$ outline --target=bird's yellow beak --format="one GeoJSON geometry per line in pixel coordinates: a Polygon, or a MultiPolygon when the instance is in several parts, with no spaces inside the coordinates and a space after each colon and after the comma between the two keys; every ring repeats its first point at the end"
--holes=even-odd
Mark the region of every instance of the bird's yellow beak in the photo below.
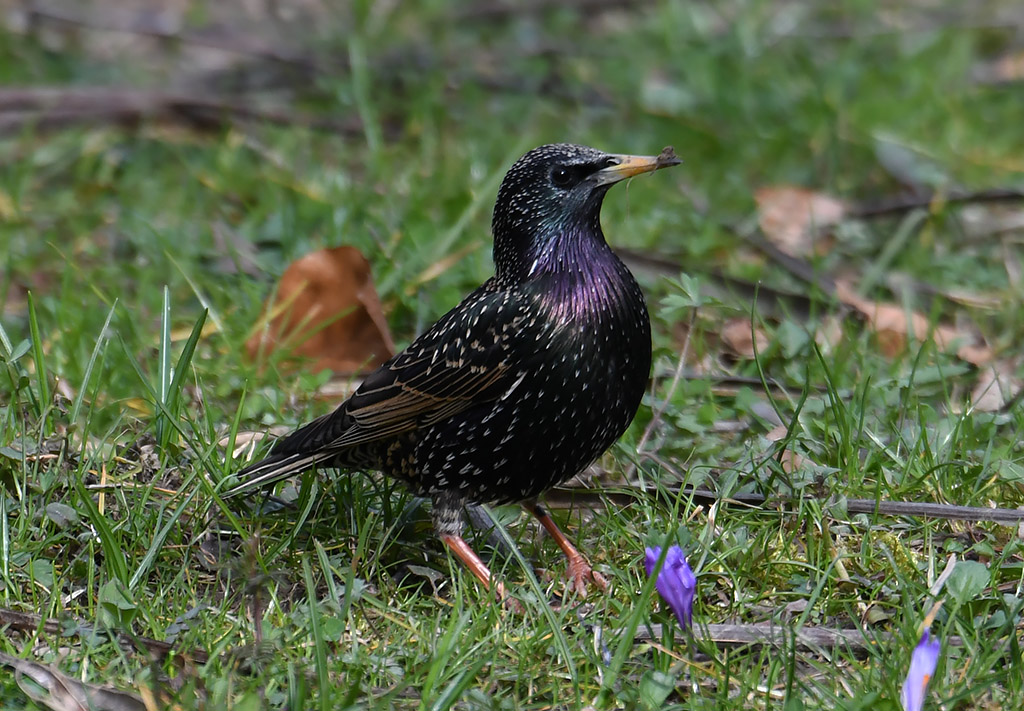
{"type": "Polygon", "coordinates": [[[667,146],[658,156],[610,155],[608,159],[618,161],[594,173],[598,185],[612,184],[621,180],[641,174],[655,171],[659,169],[677,165],[682,162],[675,154],[672,146],[667,146]]]}

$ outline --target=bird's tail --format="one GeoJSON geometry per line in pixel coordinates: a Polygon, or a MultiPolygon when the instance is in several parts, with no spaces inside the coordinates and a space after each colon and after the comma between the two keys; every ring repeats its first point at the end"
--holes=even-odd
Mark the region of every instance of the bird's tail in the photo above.
{"type": "Polygon", "coordinates": [[[266,458],[243,469],[236,474],[240,482],[220,494],[225,499],[249,492],[310,469],[317,463],[318,457],[314,454],[297,452],[285,454],[272,454],[266,458]]]}

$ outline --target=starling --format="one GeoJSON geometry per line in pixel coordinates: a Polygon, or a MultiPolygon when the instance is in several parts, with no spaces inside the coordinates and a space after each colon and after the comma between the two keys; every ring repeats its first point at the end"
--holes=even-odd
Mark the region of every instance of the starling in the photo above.
{"type": "Polygon", "coordinates": [[[578,474],[616,441],[633,419],[646,387],[651,363],[651,332],[645,299],[634,277],[606,243],[600,224],[600,207],[610,186],[626,178],[681,163],[670,147],[655,157],[610,154],[573,144],[552,144],[530,150],[511,167],[500,185],[492,221],[495,274],[407,347],[367,377],[353,395],[332,412],[309,423],[274,443],[268,457],[238,472],[239,483],[224,493],[225,497],[243,493],[315,467],[375,470],[404,481],[416,494],[431,498],[434,530],[484,585],[504,597],[505,589],[461,536],[466,503],[519,503],[536,517],[567,556],[572,586],[583,596],[589,581],[603,589],[607,586],[536,500],[544,491],[578,474]]]}

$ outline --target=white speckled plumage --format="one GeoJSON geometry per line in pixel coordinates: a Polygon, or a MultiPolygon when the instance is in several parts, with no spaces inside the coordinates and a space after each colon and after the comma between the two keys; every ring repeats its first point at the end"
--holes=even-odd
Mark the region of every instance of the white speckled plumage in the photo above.
{"type": "Polygon", "coordinates": [[[578,473],[611,445],[629,425],[639,405],[648,378],[651,356],[650,326],[643,294],[630,272],[607,245],[599,222],[600,206],[608,187],[622,177],[613,174],[622,157],[571,144],[553,144],[532,150],[511,166],[499,190],[493,218],[495,275],[364,381],[354,395],[337,409],[278,441],[267,459],[239,472],[240,483],[225,494],[233,495],[312,467],[374,468],[406,482],[415,492],[433,498],[437,533],[458,535],[462,507],[466,502],[500,503],[529,500],[578,473]]]}

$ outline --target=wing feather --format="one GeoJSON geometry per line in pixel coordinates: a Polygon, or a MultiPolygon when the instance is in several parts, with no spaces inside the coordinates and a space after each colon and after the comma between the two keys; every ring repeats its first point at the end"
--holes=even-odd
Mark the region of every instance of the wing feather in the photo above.
{"type": "Polygon", "coordinates": [[[521,302],[488,282],[442,318],[408,347],[370,375],[351,397],[334,412],[310,423],[277,443],[272,451],[275,456],[316,449],[321,460],[340,453],[345,449],[390,438],[444,420],[478,404],[497,400],[518,382],[524,354],[522,344],[536,340],[514,326],[523,324],[521,302]]]}

